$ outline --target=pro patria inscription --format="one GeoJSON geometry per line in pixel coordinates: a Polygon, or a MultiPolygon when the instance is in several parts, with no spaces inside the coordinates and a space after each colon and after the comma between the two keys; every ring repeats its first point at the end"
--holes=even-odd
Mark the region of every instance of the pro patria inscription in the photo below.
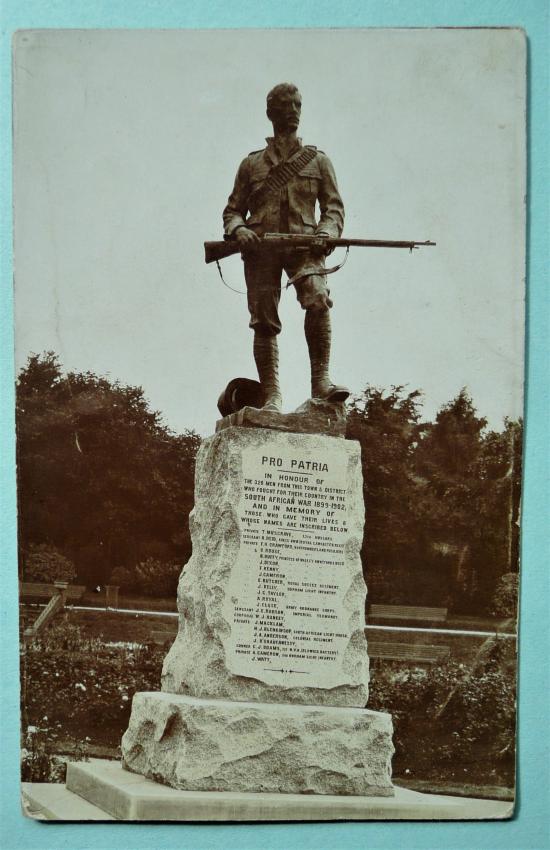
{"type": "Polygon", "coordinates": [[[343,602],[350,585],[350,574],[345,568],[345,547],[350,535],[348,526],[347,455],[341,442],[328,457],[306,456],[290,447],[279,447],[277,454],[269,454],[259,448],[249,447],[242,451],[242,494],[237,510],[241,531],[239,555],[233,567],[226,598],[225,615],[231,627],[230,637],[224,642],[228,667],[234,674],[256,678],[267,683],[329,688],[344,684],[347,678],[343,670],[343,659],[351,634],[350,612],[343,602]]]}

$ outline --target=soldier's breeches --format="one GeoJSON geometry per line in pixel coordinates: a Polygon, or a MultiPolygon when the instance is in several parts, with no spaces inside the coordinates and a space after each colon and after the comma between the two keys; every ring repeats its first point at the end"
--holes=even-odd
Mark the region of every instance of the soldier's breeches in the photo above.
{"type": "Polygon", "coordinates": [[[277,257],[259,254],[244,259],[244,267],[247,290],[248,307],[250,315],[249,326],[257,333],[264,336],[271,336],[279,334],[281,330],[281,324],[278,312],[278,308],[281,292],[281,279],[282,265],[277,257]]]}
{"type": "Polygon", "coordinates": [[[262,254],[250,255],[244,259],[244,265],[250,320],[249,326],[261,335],[270,336],[280,333],[282,327],[278,312],[281,290],[281,278],[283,269],[290,278],[302,271],[320,271],[316,274],[307,274],[294,284],[298,301],[304,310],[325,310],[333,305],[326,282],[326,276],[321,273],[324,268],[324,258],[293,252],[288,254],[262,254]]]}

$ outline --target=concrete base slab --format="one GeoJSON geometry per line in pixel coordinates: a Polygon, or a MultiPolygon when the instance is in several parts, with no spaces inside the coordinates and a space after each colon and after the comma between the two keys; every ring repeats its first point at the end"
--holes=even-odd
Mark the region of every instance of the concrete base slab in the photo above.
{"type": "MultiPolygon", "coordinates": [[[[396,787],[394,797],[378,797],[222,792],[182,791],[165,786],[124,770],[119,763],[102,760],[93,760],[89,762],[68,764],[67,789],[118,820],[137,821],[179,821],[183,822],[218,821],[269,821],[404,820],[461,820],[506,819],[513,816],[514,803],[426,794],[396,787]]],[[[80,819],[63,814],[56,819],[80,819]]],[[[34,793],[35,786],[31,786],[30,793],[34,793]]]]}
{"type": "Polygon", "coordinates": [[[100,820],[98,821],[110,821],[115,819],[112,815],[67,789],[64,784],[42,783],[22,783],[22,807],[24,814],[31,818],[40,820],[81,821],[100,820]]]}

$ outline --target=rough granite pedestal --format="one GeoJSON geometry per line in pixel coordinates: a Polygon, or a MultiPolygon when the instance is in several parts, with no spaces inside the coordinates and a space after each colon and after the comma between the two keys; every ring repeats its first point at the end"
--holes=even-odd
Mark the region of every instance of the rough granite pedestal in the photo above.
{"type": "Polygon", "coordinates": [[[390,716],[363,709],[368,696],[368,657],[364,632],[365,588],[360,557],[364,521],[360,445],[343,439],[341,406],[310,403],[290,416],[246,409],[239,414],[239,425],[223,419],[215,435],[204,442],[197,457],[194,508],[190,520],[193,554],[182,574],[178,590],[179,632],[163,664],[162,692],[135,695],[130,723],[121,743],[124,768],[181,790],[391,796],[392,725],[390,716]]]}
{"type": "Polygon", "coordinates": [[[391,798],[392,723],[390,715],[365,709],[368,693],[368,656],[364,631],[365,587],[360,556],[364,522],[360,446],[344,439],[344,406],[310,401],[292,415],[272,414],[248,408],[218,423],[216,434],[202,443],[195,467],[195,505],[190,517],[193,553],[180,578],[178,592],[179,632],[163,664],[161,692],[135,694],[129,726],[122,741],[122,774],[133,773],[182,792],[221,794],[291,796],[362,799],[391,798]]]}
{"type": "Polygon", "coordinates": [[[360,557],[364,521],[360,445],[343,439],[341,407],[318,404],[288,417],[247,409],[241,411],[239,426],[223,420],[215,435],[204,442],[197,458],[194,509],[190,519],[193,554],[182,574],[178,590],[179,632],[163,664],[162,693],[135,694],[129,727],[122,740],[123,767],[180,790],[391,796],[392,725],[390,715],[364,710],[368,694],[368,656],[364,632],[365,588],[360,557]],[[288,419],[302,422],[302,433],[287,430],[288,419]],[[330,433],[307,433],[312,428],[330,433]]]}

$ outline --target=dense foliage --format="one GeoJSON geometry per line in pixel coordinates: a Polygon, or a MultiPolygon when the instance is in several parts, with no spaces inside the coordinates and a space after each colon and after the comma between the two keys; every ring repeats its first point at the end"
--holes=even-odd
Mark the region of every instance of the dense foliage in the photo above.
{"type": "Polygon", "coordinates": [[[76,574],[74,564],[54,547],[47,544],[29,544],[27,553],[22,565],[24,578],[29,582],[50,583],[57,581],[71,582],[76,574]]]}
{"type": "Polygon", "coordinates": [[[369,709],[391,712],[394,726],[394,771],[402,775],[414,773],[417,777],[433,771],[467,781],[466,773],[477,774],[483,762],[488,774],[486,781],[514,786],[516,704],[515,673],[515,651],[510,641],[490,640],[478,660],[467,666],[453,660],[425,669],[404,667],[396,662],[375,663],[371,672],[369,709]]]}
{"type": "MultiPolygon", "coordinates": [[[[39,726],[29,725],[23,737],[23,745],[21,751],[21,781],[37,783],[64,783],[66,779],[67,765],[65,760],[54,753],[56,732],[52,733],[47,725],[39,726]]],[[[76,761],[89,761],[87,754],[87,742],[75,737],[71,742],[71,753],[67,760],[76,761]]],[[[58,723],[55,727],[60,728],[62,724],[58,723]]],[[[48,722],[47,716],[44,721],[48,722]]]]}
{"type": "Polygon", "coordinates": [[[492,611],[495,616],[503,618],[512,618],[516,616],[518,603],[519,581],[519,577],[517,573],[505,573],[498,581],[492,603],[492,611]]]}
{"type": "Polygon", "coordinates": [[[25,723],[41,728],[48,727],[51,739],[76,735],[84,729],[91,738],[98,729],[109,730],[115,729],[118,737],[128,726],[132,696],[136,691],[159,690],[161,669],[165,650],[158,646],[124,645],[110,645],[97,638],[86,638],[79,627],[70,623],[66,617],[51,625],[29,644],[23,646],[21,662],[22,692],[22,716],[25,723]]]}
{"type": "Polygon", "coordinates": [[[183,564],[191,554],[187,518],[193,503],[195,457],[200,440],[192,431],[178,436],[162,425],[159,413],[150,410],[140,387],[124,386],[89,372],[63,374],[55,354],[31,355],[17,382],[17,412],[20,560],[23,568],[36,545],[48,544],[75,563],[79,581],[90,586],[107,582],[115,566],[133,570],[138,563],[150,557],[183,564]]]}
{"type": "Polygon", "coordinates": [[[490,613],[492,600],[500,576],[518,569],[518,519],[521,478],[522,423],[507,421],[503,432],[486,431],[486,421],[477,414],[465,389],[439,411],[433,424],[420,422],[420,392],[405,392],[402,387],[393,387],[389,393],[369,386],[351,405],[347,436],[361,442],[366,513],[366,526],[362,553],[371,601],[399,604],[443,606],[460,613],[490,613]]]}
{"type": "Polygon", "coordinates": [[[182,570],[182,565],[177,562],[165,562],[152,558],[148,558],[147,560],[138,564],[135,571],[137,587],[140,591],[146,595],[169,598],[176,596],[178,580],[182,570]]]}

